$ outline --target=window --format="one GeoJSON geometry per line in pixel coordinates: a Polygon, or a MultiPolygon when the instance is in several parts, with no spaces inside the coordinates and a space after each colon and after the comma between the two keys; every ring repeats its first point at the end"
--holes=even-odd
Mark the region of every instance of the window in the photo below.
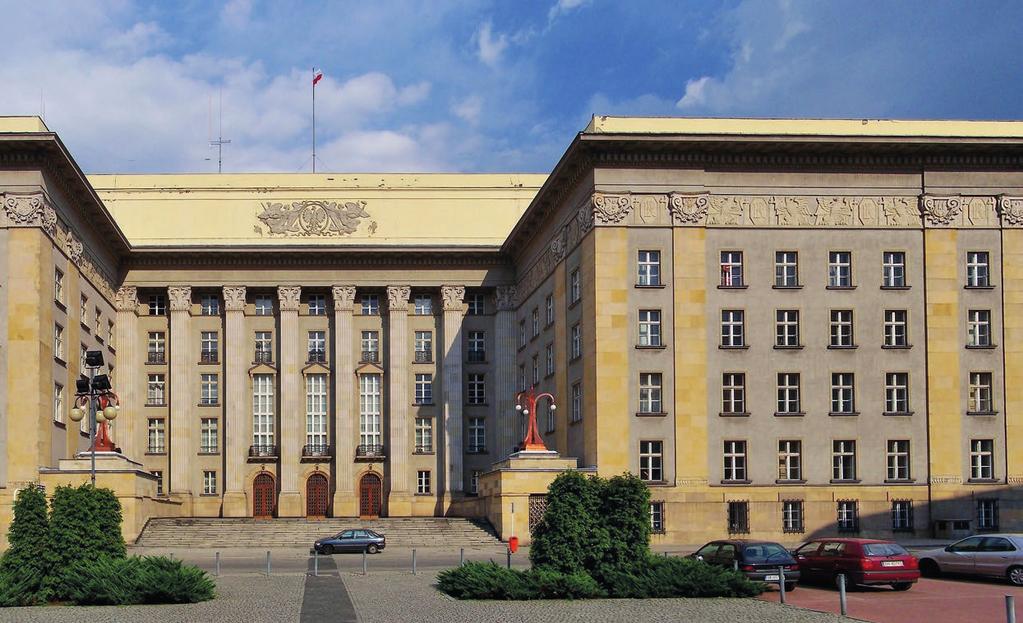
{"type": "Polygon", "coordinates": [[[913,531],[913,509],[911,500],[893,500],[891,507],[891,519],[893,531],[913,531]]]}
{"type": "Polygon", "coordinates": [[[886,288],[902,288],[906,287],[905,267],[905,252],[891,252],[887,251],[883,253],[883,263],[882,286],[886,288]]]}
{"type": "Polygon", "coordinates": [[[721,313],[721,345],[724,347],[741,347],[745,346],[744,335],[744,312],[741,310],[723,310],[721,313]]]}
{"type": "Polygon", "coordinates": [[[160,496],[164,494],[163,485],[163,470],[155,470],[150,473],[156,477],[156,495],[160,496]]]}
{"type": "Polygon", "coordinates": [[[308,313],[312,316],[325,316],[327,312],[326,301],[326,296],[322,294],[311,294],[308,298],[308,313]]]}
{"type": "Polygon", "coordinates": [[[326,344],[325,331],[309,331],[307,336],[308,362],[318,362],[322,363],[326,361],[326,344]]]}
{"type": "Polygon", "coordinates": [[[204,316],[216,316],[220,314],[220,303],[219,298],[215,295],[203,295],[200,299],[200,314],[204,316]]]}
{"type": "Polygon", "coordinates": [[[552,376],[555,372],[555,358],[553,344],[547,344],[545,347],[545,376],[552,376]]]}
{"type": "Polygon", "coordinates": [[[147,453],[154,454],[161,454],[165,453],[165,420],[162,418],[148,418],[148,438],[147,453]]]}
{"type": "Polygon", "coordinates": [[[527,339],[525,319],[519,322],[519,329],[518,336],[519,334],[518,344],[521,349],[526,345],[527,339]]]}
{"type": "Polygon", "coordinates": [[[267,453],[274,444],[274,376],[269,374],[254,374],[253,379],[253,444],[267,453]]]}
{"type": "Polygon", "coordinates": [[[64,304],[65,301],[64,296],[64,273],[59,269],[55,267],[54,278],[54,300],[59,303],[64,304]]]}
{"type": "Polygon", "coordinates": [[[968,413],[985,414],[993,413],[992,390],[992,374],[988,372],[971,372],[969,376],[968,413]]]}
{"type": "Polygon", "coordinates": [[[856,479],[856,457],[855,450],[856,442],[852,440],[835,440],[833,443],[833,468],[832,479],[835,481],[852,481],[856,479]]]}
{"type": "Polygon", "coordinates": [[[721,280],[720,285],[723,287],[741,287],[744,285],[743,280],[743,257],[741,251],[721,251],[720,258],[721,280]]]}
{"type": "Polygon", "coordinates": [[[967,287],[975,287],[984,288],[990,286],[989,272],[989,256],[988,252],[980,251],[971,251],[967,253],[967,287]]]}
{"type": "Polygon", "coordinates": [[[797,373],[778,373],[777,378],[777,413],[782,414],[797,414],[801,413],[800,402],[800,375],[797,373]]]}
{"type": "Polygon", "coordinates": [[[855,413],[854,395],[854,373],[843,372],[841,373],[832,373],[831,378],[831,414],[844,414],[846,415],[855,413]]]}
{"type": "Polygon", "coordinates": [[[660,252],[652,250],[640,250],[638,253],[638,264],[637,285],[642,286],[657,286],[661,284],[660,267],[660,252]]]}
{"type": "Polygon", "coordinates": [[[80,370],[83,375],[85,374],[85,370],[88,368],[87,363],[87,355],[88,349],[85,344],[80,344],[80,370]]]}
{"type": "Polygon", "coordinates": [[[971,464],[971,479],[978,480],[989,480],[994,478],[993,444],[993,440],[989,439],[973,439],[970,446],[971,450],[970,454],[971,464]]]}
{"type": "Polygon", "coordinates": [[[639,345],[646,347],[658,347],[662,345],[661,334],[661,314],[660,310],[639,310],[639,345]]]}
{"type": "Polygon", "coordinates": [[[88,297],[83,294],[80,297],[80,311],[79,309],[80,317],[80,322],[83,326],[88,327],[88,297]]]}
{"type": "Polygon", "coordinates": [[[379,300],[379,296],[375,294],[364,294],[360,296],[361,312],[362,315],[379,315],[380,311],[379,300]]]}
{"type": "Polygon", "coordinates": [[[272,297],[264,295],[256,295],[254,301],[255,315],[260,316],[271,316],[273,313],[273,301],[272,297]]]}
{"type": "Polygon", "coordinates": [[[775,253],[775,286],[784,288],[787,287],[798,287],[798,254],[793,251],[779,251],[775,253]]]}
{"type": "Polygon", "coordinates": [[[546,417],[546,433],[551,433],[555,432],[556,422],[555,410],[550,408],[552,406],[548,403],[543,403],[542,405],[538,405],[537,409],[543,411],[546,417]]]}
{"type": "Polygon", "coordinates": [[[471,405],[482,405],[486,404],[486,395],[484,374],[480,373],[470,373],[467,380],[468,402],[471,405]]]}
{"type": "Polygon", "coordinates": [[[907,310],[885,310],[884,315],[884,346],[897,348],[908,346],[907,318],[907,310]]]}
{"type": "Polygon", "coordinates": [[[273,359],[272,348],[272,333],[269,331],[257,331],[255,334],[255,363],[272,363],[273,359]]]}
{"type": "Polygon", "coordinates": [[[968,317],[967,330],[968,336],[967,345],[971,347],[987,347],[991,346],[991,314],[990,310],[968,310],[968,317]]]}
{"type": "Polygon", "coordinates": [[[485,420],[481,417],[471,417],[468,421],[468,453],[482,453],[486,452],[486,437],[485,420]]]}
{"type": "Polygon", "coordinates": [[[722,376],[722,414],[735,415],[747,415],[745,401],[745,374],[741,373],[724,373],[722,376]]]}
{"type": "Polygon", "coordinates": [[[518,387],[519,391],[525,391],[528,387],[526,380],[525,369],[525,365],[520,365],[518,371],[518,387]]]}
{"type": "Polygon", "coordinates": [[[93,320],[94,318],[94,324],[93,328],[95,337],[99,340],[103,341],[103,337],[101,332],[102,322],[102,317],[100,308],[96,307],[94,310],[93,320]]]}
{"type": "Polygon", "coordinates": [[[149,296],[148,303],[148,314],[151,316],[161,316],[166,315],[167,308],[166,305],[166,299],[164,295],[154,294],[149,296]]]}
{"type": "Polygon", "coordinates": [[[361,362],[377,362],[379,359],[379,349],[380,345],[379,332],[374,330],[361,331],[361,362]]]}
{"type": "Polygon", "coordinates": [[[148,343],[147,347],[148,351],[147,362],[152,363],[161,364],[165,362],[166,336],[164,332],[154,332],[152,331],[148,333],[148,343]]]}
{"type": "Polygon", "coordinates": [[[553,294],[548,294],[545,298],[545,326],[550,326],[554,324],[555,317],[554,312],[554,299],[553,294]]]}
{"type": "Polygon", "coordinates": [[[663,481],[662,464],[663,466],[662,441],[640,441],[639,467],[641,479],[648,482],[659,482],[663,481]]]}
{"type": "Polygon", "coordinates": [[[152,406],[161,406],[166,404],[165,387],[165,374],[149,374],[147,386],[147,405],[152,406]]]}
{"type": "Polygon", "coordinates": [[[201,331],[201,356],[200,361],[203,363],[218,363],[218,333],[214,331],[201,331]]]}
{"type": "Polygon", "coordinates": [[[569,296],[570,304],[575,304],[581,300],[581,286],[579,269],[574,269],[569,276],[569,296]]]}
{"type": "Polygon", "coordinates": [[[828,287],[833,288],[848,288],[852,287],[851,272],[851,252],[829,252],[829,258],[828,287]]]}
{"type": "Polygon", "coordinates": [[[746,471],[746,441],[741,441],[730,440],[724,442],[724,450],[723,454],[724,466],[724,481],[737,482],[741,482],[746,481],[747,472],[746,471]]]}
{"type": "Polygon", "coordinates": [[[325,450],[328,443],[327,424],[327,374],[308,374],[306,378],[306,442],[315,453],[325,450]]]}
{"type": "Polygon", "coordinates": [[[479,481],[482,474],[482,470],[472,470],[470,475],[469,492],[472,495],[478,495],[479,491],[479,481]]]}
{"type": "Polygon", "coordinates": [[[114,344],[114,324],[112,321],[108,321],[107,326],[107,341],[112,347],[114,344]]]}
{"type": "Polygon", "coordinates": [[[746,501],[728,501],[728,513],[727,517],[729,534],[745,534],[749,533],[749,503],[746,501]]]}
{"type": "Polygon", "coordinates": [[[834,348],[853,347],[853,315],[852,310],[831,310],[830,315],[830,347],[834,348]]]}
{"type": "Polygon", "coordinates": [[[582,417],[582,394],[581,383],[574,383],[571,388],[571,421],[576,422],[581,421],[582,417]]]}
{"type": "Polygon", "coordinates": [[[533,308],[531,315],[531,328],[532,332],[531,334],[534,338],[538,336],[540,332],[540,317],[538,308],[533,308]]]}
{"type": "Polygon", "coordinates": [[[418,363],[427,363],[432,361],[432,331],[415,331],[414,337],[415,351],[415,361],[418,363]]]}
{"type": "Polygon", "coordinates": [[[908,373],[902,372],[891,372],[885,374],[885,414],[909,414],[908,387],[908,373]]]}
{"type": "Polygon", "coordinates": [[[469,331],[467,334],[467,345],[468,343],[467,359],[469,363],[482,363],[486,361],[485,331],[469,331]]]}
{"type": "Polygon", "coordinates": [[[887,480],[910,480],[910,444],[909,440],[888,440],[886,453],[887,475],[887,480]]]}
{"type": "Polygon", "coordinates": [[[478,293],[472,293],[467,296],[467,315],[484,315],[485,311],[485,295],[478,293]]]}
{"type": "Polygon", "coordinates": [[[201,375],[201,391],[200,404],[208,406],[218,404],[218,374],[207,374],[205,373],[201,375]]]}
{"type": "Polygon", "coordinates": [[[217,472],[210,470],[203,470],[203,495],[217,495],[217,472]]]}
{"type": "Polygon", "coordinates": [[[429,453],[433,452],[433,419],[426,417],[415,417],[415,453],[429,453]]]}
{"type": "Polygon", "coordinates": [[[662,534],[665,532],[664,519],[664,501],[651,501],[649,505],[650,529],[651,533],[662,534]]]}
{"type": "Polygon", "coordinates": [[[63,400],[64,386],[58,383],[54,383],[53,404],[53,419],[55,422],[64,423],[63,400]]]}
{"type": "Polygon", "coordinates": [[[978,530],[997,530],[999,526],[998,515],[998,501],[995,499],[978,499],[976,503],[977,513],[977,524],[978,530]]]}
{"type": "Polygon", "coordinates": [[[574,359],[581,357],[581,350],[582,346],[581,341],[581,328],[579,324],[576,324],[572,326],[570,333],[570,350],[571,358],[574,359]]]}
{"type": "Polygon", "coordinates": [[[641,373],[639,380],[639,412],[649,414],[658,414],[663,412],[662,397],[662,375],[659,373],[641,373]]]}
{"type": "Polygon", "coordinates": [[[854,500],[839,500],[837,503],[837,526],[838,532],[853,533],[859,531],[858,518],[858,502],[854,500]]]}
{"type": "Polygon", "coordinates": [[[429,295],[416,295],[414,298],[414,315],[433,315],[432,301],[432,297],[429,295]]]}
{"type": "Polygon", "coordinates": [[[381,374],[364,374],[359,376],[360,396],[360,445],[376,448],[381,447],[381,374]]]}
{"type": "Polygon", "coordinates": [[[803,515],[803,502],[800,500],[787,500],[782,502],[782,522],[783,532],[790,533],[802,533],[804,530],[803,515]]]}
{"type": "Polygon", "coordinates": [[[433,395],[432,391],[433,375],[428,373],[423,374],[417,373],[415,376],[415,404],[420,405],[433,404],[433,395]]]}
{"type": "Polygon", "coordinates": [[[797,440],[780,440],[778,447],[778,458],[779,464],[778,479],[784,481],[798,481],[802,480],[801,473],[801,441],[797,440]]]}
{"type": "Polygon", "coordinates": [[[776,346],[786,348],[798,347],[800,344],[799,311],[795,310],[776,310],[776,346]]]}
{"type": "Polygon", "coordinates": [[[218,420],[215,418],[201,418],[200,452],[205,453],[218,453],[218,420]]]}
{"type": "Polygon", "coordinates": [[[539,365],[539,356],[534,354],[531,360],[532,364],[532,383],[534,386],[538,384],[540,380],[539,365]]]}
{"type": "Polygon", "coordinates": [[[417,494],[425,495],[431,493],[431,474],[429,470],[417,470],[417,494]]]}
{"type": "Polygon", "coordinates": [[[57,359],[64,360],[65,353],[64,352],[63,326],[56,324],[54,326],[54,344],[53,342],[54,355],[57,359]]]}

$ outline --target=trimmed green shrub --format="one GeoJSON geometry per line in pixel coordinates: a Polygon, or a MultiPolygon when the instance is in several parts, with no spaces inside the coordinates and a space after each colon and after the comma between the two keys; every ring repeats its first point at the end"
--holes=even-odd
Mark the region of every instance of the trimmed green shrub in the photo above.
{"type": "Polygon", "coordinates": [[[45,561],[46,539],[48,525],[46,496],[43,490],[34,486],[19,490],[13,508],[13,519],[8,532],[9,548],[0,560],[0,605],[30,605],[44,600],[42,589],[47,570],[45,561]]]}
{"type": "Polygon", "coordinates": [[[603,579],[603,585],[611,597],[632,598],[705,597],[750,597],[762,593],[765,585],[747,579],[742,573],[707,564],[701,561],[685,558],[662,558],[650,556],[639,563],[618,569],[608,570],[603,579]]]}
{"type": "Polygon", "coordinates": [[[0,607],[29,606],[39,603],[40,598],[37,585],[31,577],[21,576],[16,573],[0,572],[0,607]]]}
{"type": "Polygon", "coordinates": [[[585,573],[565,574],[548,569],[514,570],[499,566],[492,562],[486,563],[470,562],[460,567],[443,571],[438,575],[438,589],[458,599],[523,600],[538,599],[573,599],[602,597],[605,593],[593,579],[585,573]]]}
{"type": "Polygon", "coordinates": [[[78,560],[69,566],[63,576],[61,599],[81,605],[120,605],[138,603],[138,595],[136,590],[139,562],[139,558],[115,558],[105,556],[97,558],[78,560]]]}
{"type": "Polygon", "coordinates": [[[194,603],[214,598],[215,584],[205,572],[196,567],[184,565],[179,561],[163,557],[153,557],[103,558],[76,561],[69,569],[65,579],[68,600],[80,605],[118,605],[135,604],[194,603]]]}
{"type": "Polygon", "coordinates": [[[545,568],[567,574],[591,572],[603,558],[610,542],[607,526],[603,522],[600,514],[602,481],[574,471],[561,473],[550,485],[548,493],[548,505],[543,518],[533,530],[530,551],[530,559],[534,567],[545,568]]]}
{"type": "Polygon", "coordinates": [[[141,559],[136,580],[136,587],[139,603],[155,604],[182,603],[194,603],[211,599],[215,596],[215,584],[205,571],[195,566],[184,565],[181,561],[164,557],[149,556],[141,559]]]}
{"type": "Polygon", "coordinates": [[[532,599],[581,599],[603,597],[607,594],[592,577],[584,573],[566,574],[541,568],[524,572],[532,599]]]}
{"type": "Polygon", "coordinates": [[[650,497],[648,486],[635,475],[626,473],[606,480],[594,480],[593,485],[599,488],[598,494],[599,504],[599,520],[605,527],[610,537],[596,568],[587,569],[600,581],[606,572],[628,567],[646,559],[650,556],[649,542],[650,528],[649,507],[650,497]]]}

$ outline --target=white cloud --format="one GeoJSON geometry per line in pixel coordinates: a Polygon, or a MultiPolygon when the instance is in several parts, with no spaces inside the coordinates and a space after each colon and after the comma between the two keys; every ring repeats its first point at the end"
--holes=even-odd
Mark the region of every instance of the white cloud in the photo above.
{"type": "Polygon", "coordinates": [[[692,79],[687,81],[683,97],[677,103],[678,108],[694,107],[705,103],[707,85],[713,80],[709,76],[704,76],[697,79],[692,79]]]}
{"type": "Polygon", "coordinates": [[[471,95],[453,105],[452,111],[456,116],[473,125],[477,124],[480,118],[483,106],[483,99],[478,95],[471,95]]]}
{"type": "Polygon", "coordinates": [[[560,16],[580,7],[590,4],[590,0],[557,0],[553,6],[548,10],[548,20],[552,21],[560,16]]]}
{"type": "Polygon", "coordinates": [[[426,81],[421,82],[404,87],[398,91],[397,101],[399,105],[412,105],[420,103],[427,99],[431,91],[432,86],[430,82],[426,81]]]}
{"type": "Polygon", "coordinates": [[[253,5],[252,0],[231,0],[221,8],[220,17],[223,24],[232,29],[241,30],[248,26],[250,22],[253,5]]]}
{"type": "Polygon", "coordinates": [[[159,49],[170,43],[172,39],[156,22],[137,22],[129,30],[117,33],[103,41],[103,45],[108,51],[129,56],[135,56],[159,49]]]}
{"type": "Polygon", "coordinates": [[[481,25],[474,35],[474,40],[477,45],[477,54],[481,61],[492,67],[496,66],[509,43],[507,34],[500,33],[494,36],[492,22],[488,21],[481,25]]]}

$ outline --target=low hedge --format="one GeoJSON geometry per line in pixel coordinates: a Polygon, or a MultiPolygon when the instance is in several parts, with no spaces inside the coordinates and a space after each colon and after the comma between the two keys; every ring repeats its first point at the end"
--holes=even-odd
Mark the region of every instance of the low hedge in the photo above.
{"type": "Polygon", "coordinates": [[[659,598],[682,597],[694,598],[715,597],[750,597],[758,595],[766,589],[763,583],[751,581],[740,572],[715,566],[693,559],[673,557],[669,558],[651,556],[643,563],[604,572],[601,582],[611,597],[632,598],[659,598]]]}
{"type": "Polygon", "coordinates": [[[606,594],[591,577],[584,573],[566,574],[557,571],[540,569],[522,571],[502,567],[492,562],[486,563],[470,562],[460,567],[443,571],[438,575],[438,586],[440,590],[458,599],[523,600],[538,599],[575,599],[602,597],[606,594]]]}
{"type": "Polygon", "coordinates": [[[65,596],[67,600],[80,605],[174,604],[198,602],[213,599],[215,592],[215,584],[207,574],[197,567],[185,565],[180,561],[158,556],[134,557],[123,558],[102,557],[91,560],[80,560],[71,565],[64,577],[67,591],[65,596]]]}

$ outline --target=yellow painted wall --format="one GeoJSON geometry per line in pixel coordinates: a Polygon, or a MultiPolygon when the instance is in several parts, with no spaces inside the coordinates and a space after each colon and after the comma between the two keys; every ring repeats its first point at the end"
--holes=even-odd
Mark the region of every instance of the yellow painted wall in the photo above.
{"type": "Polygon", "coordinates": [[[1010,485],[1023,483],[1023,385],[1019,382],[1023,377],[1023,230],[1005,228],[1002,232],[1002,271],[1004,340],[1002,346],[1005,359],[1005,398],[1007,473],[1010,485]]]}
{"type": "Polygon", "coordinates": [[[930,432],[930,475],[936,479],[960,479],[963,472],[961,450],[960,410],[959,323],[959,290],[961,286],[958,277],[957,231],[952,229],[929,229],[924,232],[927,294],[926,315],[928,362],[928,420],[930,432]]]}
{"type": "Polygon", "coordinates": [[[706,230],[702,228],[673,228],[673,254],[675,339],[674,350],[675,361],[676,479],[680,487],[706,482],[708,476],[707,437],[707,327],[705,263],[706,230]]]}

